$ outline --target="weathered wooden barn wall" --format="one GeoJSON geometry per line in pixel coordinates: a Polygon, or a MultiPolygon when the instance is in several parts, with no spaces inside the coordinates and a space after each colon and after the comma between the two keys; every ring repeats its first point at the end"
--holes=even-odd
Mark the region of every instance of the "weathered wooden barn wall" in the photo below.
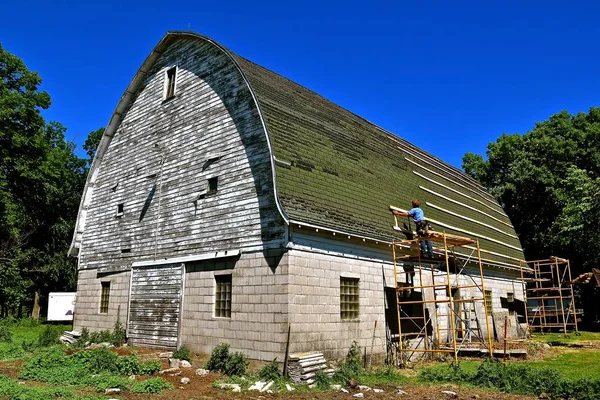
{"type": "MultiPolygon", "coordinates": [[[[286,237],[285,225],[276,207],[268,146],[255,103],[240,73],[222,51],[206,41],[197,38],[176,41],[158,58],[142,85],[103,157],[87,214],[79,259],[79,291],[74,327],[93,326],[99,328],[109,328],[115,317],[113,307],[108,315],[98,314],[100,285],[97,280],[97,270],[116,272],[128,270],[134,261],[170,258],[230,249],[262,249],[266,247],[281,247],[286,237]],[[177,78],[175,98],[164,100],[165,71],[177,65],[177,78]],[[207,179],[218,176],[218,191],[214,194],[207,194],[207,179]],[[118,204],[123,204],[123,216],[117,217],[118,204]]],[[[119,305],[123,311],[127,306],[127,298],[111,294],[111,307],[119,305]]]]}

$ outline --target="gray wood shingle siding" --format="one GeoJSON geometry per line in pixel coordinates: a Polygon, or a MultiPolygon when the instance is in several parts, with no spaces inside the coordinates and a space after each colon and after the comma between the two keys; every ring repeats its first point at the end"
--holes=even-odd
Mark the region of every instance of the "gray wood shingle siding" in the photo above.
{"type": "Polygon", "coordinates": [[[80,255],[80,268],[127,267],[134,261],[182,256],[223,249],[261,247],[265,242],[278,241],[285,236],[285,225],[275,205],[268,147],[257,109],[250,92],[239,72],[223,52],[211,44],[199,39],[188,39],[175,42],[157,59],[124,117],[103,157],[87,214],[80,255]],[[176,65],[177,69],[175,98],[164,101],[165,70],[176,65]],[[207,178],[218,177],[218,193],[206,195],[207,178]],[[123,217],[116,217],[117,207],[121,202],[124,208],[123,217]]]}

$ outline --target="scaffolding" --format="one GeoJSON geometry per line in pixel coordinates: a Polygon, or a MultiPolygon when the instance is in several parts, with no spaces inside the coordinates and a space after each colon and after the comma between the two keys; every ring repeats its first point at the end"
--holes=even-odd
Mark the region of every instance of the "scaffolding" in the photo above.
{"type": "Polygon", "coordinates": [[[392,242],[396,293],[395,293],[398,324],[398,364],[403,365],[410,360],[415,353],[422,353],[426,357],[432,357],[441,353],[451,353],[456,363],[460,350],[475,351],[493,354],[492,335],[488,314],[491,306],[486,298],[479,240],[438,232],[428,231],[425,236],[392,242]],[[419,249],[421,242],[426,240],[440,244],[434,250],[436,257],[422,258],[419,249]],[[479,272],[479,283],[474,279],[473,274],[466,273],[467,264],[478,266],[479,272]],[[403,321],[417,328],[417,332],[403,333],[403,321]],[[406,275],[406,283],[401,285],[399,277],[401,267],[406,275]],[[408,311],[414,306],[422,308],[420,316],[408,311]],[[420,299],[405,295],[420,291],[420,299]],[[486,332],[482,332],[481,316],[485,322],[486,332]],[[460,247],[464,249],[458,258],[455,250],[460,247]],[[418,285],[413,279],[418,276],[418,285]],[[405,343],[412,340],[412,346],[405,343]],[[469,294],[464,296],[462,290],[469,294]]]}
{"type": "Polygon", "coordinates": [[[576,307],[569,260],[551,256],[550,259],[521,262],[521,278],[525,290],[526,318],[530,332],[534,330],[544,331],[561,330],[566,336],[570,329],[578,333],[578,316],[582,314],[576,307]]]}

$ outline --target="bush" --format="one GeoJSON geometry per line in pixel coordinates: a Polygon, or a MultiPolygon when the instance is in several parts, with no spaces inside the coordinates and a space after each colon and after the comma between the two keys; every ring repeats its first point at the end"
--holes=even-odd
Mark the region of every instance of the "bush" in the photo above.
{"type": "Polygon", "coordinates": [[[326,390],[330,389],[332,380],[330,376],[322,370],[318,370],[315,374],[314,378],[314,382],[317,386],[318,388],[322,390],[326,390]]]}
{"type": "Polygon", "coordinates": [[[226,363],[228,359],[229,355],[229,343],[221,343],[215,347],[211,353],[210,357],[206,364],[205,368],[211,371],[216,372],[224,372],[226,363]]]}
{"type": "Polygon", "coordinates": [[[116,362],[116,366],[119,374],[124,375],[135,375],[139,374],[140,370],[140,365],[137,353],[133,352],[130,356],[122,356],[117,358],[116,362]]]}
{"type": "Polygon", "coordinates": [[[173,358],[177,359],[182,360],[190,361],[191,360],[190,356],[189,351],[185,346],[181,346],[181,347],[173,352],[173,358]]]}
{"type": "Polygon", "coordinates": [[[50,325],[46,325],[44,329],[40,335],[38,339],[38,345],[41,347],[47,347],[59,343],[60,332],[58,328],[50,325]]]}
{"type": "Polygon", "coordinates": [[[118,388],[123,390],[128,388],[131,383],[129,379],[109,374],[102,374],[98,375],[95,375],[85,382],[87,385],[94,386],[98,392],[104,392],[110,388],[118,388]]]}
{"type": "Polygon", "coordinates": [[[223,372],[227,375],[232,376],[241,376],[245,375],[247,368],[249,363],[245,355],[241,352],[236,352],[229,355],[225,364],[225,368],[223,372]]]}
{"type": "Polygon", "coordinates": [[[8,327],[4,325],[0,325],[0,342],[9,343],[13,342],[12,341],[12,333],[8,327]]]}
{"type": "Polygon", "coordinates": [[[115,346],[118,347],[122,346],[125,342],[126,338],[126,331],[122,324],[118,320],[115,324],[110,342],[115,346]]]}
{"type": "Polygon", "coordinates": [[[362,360],[361,349],[357,342],[353,341],[347,355],[345,360],[338,367],[333,376],[333,380],[344,385],[351,379],[356,379],[364,372],[362,360]]]}
{"type": "Polygon", "coordinates": [[[157,372],[161,370],[161,362],[158,360],[150,360],[140,364],[139,373],[139,374],[144,375],[150,375],[157,372]]]}
{"type": "Polygon", "coordinates": [[[281,375],[278,364],[275,359],[266,365],[259,371],[258,375],[262,380],[269,381],[275,381],[281,378],[281,375]]]}
{"type": "Polygon", "coordinates": [[[151,378],[137,383],[132,386],[131,391],[137,393],[160,393],[164,390],[169,389],[173,389],[173,385],[167,382],[161,378],[151,378]]]}

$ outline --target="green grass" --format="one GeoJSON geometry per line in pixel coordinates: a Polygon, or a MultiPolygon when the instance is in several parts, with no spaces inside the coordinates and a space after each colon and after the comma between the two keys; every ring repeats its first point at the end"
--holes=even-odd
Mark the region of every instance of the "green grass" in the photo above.
{"type": "Polygon", "coordinates": [[[553,342],[562,342],[568,344],[574,344],[579,342],[600,341],[600,332],[589,332],[581,331],[578,336],[574,333],[568,334],[566,338],[562,333],[547,333],[543,334],[539,333],[534,333],[532,338],[536,341],[539,341],[548,343],[553,342]]]}
{"type": "Polygon", "coordinates": [[[564,378],[569,379],[587,378],[594,379],[600,379],[600,350],[582,349],[578,350],[574,349],[564,349],[561,353],[547,357],[543,360],[537,361],[523,361],[522,363],[529,365],[536,368],[551,368],[557,370],[564,378]]]}

